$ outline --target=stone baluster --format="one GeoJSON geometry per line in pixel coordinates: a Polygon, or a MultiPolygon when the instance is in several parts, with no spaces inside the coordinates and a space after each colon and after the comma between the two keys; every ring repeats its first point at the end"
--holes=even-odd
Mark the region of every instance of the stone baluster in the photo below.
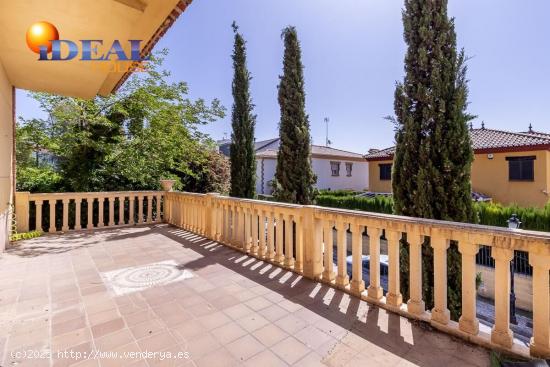
{"type": "Polygon", "coordinates": [[[284,242],[283,220],[283,216],[281,213],[277,213],[276,216],[277,221],[276,224],[276,242],[275,259],[274,261],[280,264],[283,264],[284,262],[283,246],[284,242]]]}
{"type": "Polygon", "coordinates": [[[57,231],[56,228],[56,221],[55,214],[56,200],[54,199],[50,199],[49,202],[49,233],[54,233],[57,231]]]}
{"type": "Polygon", "coordinates": [[[139,224],[143,223],[144,219],[143,207],[144,203],[144,198],[142,194],[138,195],[138,217],[137,224],[139,224]]]}
{"type": "Polygon", "coordinates": [[[533,274],[532,278],[533,282],[533,336],[530,345],[530,352],[532,356],[546,359],[550,358],[550,303],[549,282],[550,260],[550,255],[545,255],[530,253],[529,262],[533,269],[533,274]]]}
{"type": "Polygon", "coordinates": [[[258,254],[261,259],[265,258],[266,254],[266,232],[265,211],[261,209],[257,211],[259,215],[258,222],[258,227],[259,247],[258,254]]]}
{"type": "Polygon", "coordinates": [[[134,194],[130,194],[128,202],[129,202],[129,215],[128,224],[130,225],[134,225],[135,223],[135,196],[134,194]]]}
{"type": "Polygon", "coordinates": [[[283,213],[283,217],[285,225],[284,226],[284,233],[285,237],[284,246],[285,249],[284,254],[284,265],[290,268],[294,266],[293,241],[293,216],[287,213],[283,213]]]}
{"type": "Polygon", "coordinates": [[[99,214],[98,217],[98,227],[104,227],[104,205],[105,197],[100,196],[98,199],[99,214]]]}
{"type": "Polygon", "coordinates": [[[268,212],[267,235],[267,258],[268,260],[273,261],[275,257],[275,253],[274,232],[274,213],[272,212],[268,212]]]}
{"type": "Polygon", "coordinates": [[[66,232],[69,230],[69,204],[71,201],[71,199],[62,199],[63,205],[62,223],[61,231],[66,232]]]}
{"type": "Polygon", "coordinates": [[[349,283],[349,277],[347,271],[347,223],[343,222],[340,217],[337,222],[337,252],[338,274],[336,278],[336,285],[340,288],[345,288],[349,283]]]}
{"type": "Polygon", "coordinates": [[[119,208],[118,223],[119,227],[120,226],[125,224],[125,217],[124,219],[125,213],[125,197],[126,196],[122,195],[118,197],[119,208]]]}
{"type": "MultiPolygon", "coordinates": [[[[506,248],[491,247],[491,255],[495,262],[495,272],[494,276],[495,282],[495,292],[494,296],[495,302],[495,320],[491,335],[491,342],[510,349],[513,344],[513,334],[509,327],[510,317],[510,302],[509,302],[511,283],[510,272],[510,263],[514,254],[513,250],[506,248]]],[[[535,279],[533,273],[533,280],[535,279]]]]}
{"type": "Polygon", "coordinates": [[[476,276],[477,272],[476,267],[476,256],[480,247],[465,240],[460,242],[458,247],[462,260],[462,314],[459,320],[459,329],[469,334],[477,335],[479,330],[479,322],[476,316],[476,276]]]}
{"type": "Polygon", "coordinates": [[[153,196],[152,194],[148,194],[147,197],[147,223],[150,224],[153,222],[153,210],[152,212],[153,206],[153,196]]]}
{"type": "Polygon", "coordinates": [[[298,214],[294,216],[294,220],[296,228],[296,240],[295,249],[296,247],[295,259],[294,270],[298,272],[303,272],[303,261],[304,253],[303,255],[304,243],[304,239],[302,227],[303,225],[303,220],[301,215],[298,214]]]}
{"type": "Polygon", "coordinates": [[[362,278],[362,231],[363,227],[355,223],[351,223],[352,241],[352,278],[350,286],[350,290],[356,295],[360,295],[365,289],[365,284],[362,278]]]}
{"type": "Polygon", "coordinates": [[[93,217],[94,198],[92,197],[88,197],[86,198],[87,204],[87,220],[86,229],[90,230],[94,228],[93,217]]]}
{"type": "Polygon", "coordinates": [[[115,199],[114,196],[108,196],[107,198],[108,202],[109,212],[109,217],[108,226],[112,227],[113,226],[115,225],[115,221],[114,212],[115,214],[114,206],[115,202],[114,204],[115,199]]]}
{"type": "Polygon", "coordinates": [[[380,239],[382,230],[378,228],[368,227],[369,243],[369,266],[370,282],[369,286],[367,290],[369,298],[378,301],[382,299],[383,295],[383,290],[380,284],[380,239]]]}
{"type": "Polygon", "coordinates": [[[75,224],[74,229],[79,231],[82,227],[82,219],[81,212],[82,200],[82,196],[81,198],[80,196],[75,198],[75,224]]]}
{"type": "Polygon", "coordinates": [[[335,276],[333,262],[333,220],[324,219],[323,222],[323,254],[324,270],[322,274],[322,279],[327,282],[331,282],[335,280],[335,276]]]}
{"type": "Polygon", "coordinates": [[[160,194],[155,196],[156,208],[156,213],[155,222],[157,223],[161,222],[161,208],[162,194],[161,196],[160,194]]]}
{"type": "Polygon", "coordinates": [[[42,231],[43,229],[42,217],[43,201],[41,200],[37,200],[35,201],[36,213],[35,215],[36,219],[35,226],[37,231],[42,231]]]}
{"type": "Polygon", "coordinates": [[[439,234],[433,234],[431,237],[431,247],[433,248],[434,280],[434,308],[432,309],[431,320],[433,322],[445,325],[449,323],[450,319],[450,313],[447,307],[447,251],[451,242],[446,238],[439,234]]]}
{"type": "Polygon", "coordinates": [[[407,308],[409,312],[415,315],[422,315],[425,311],[425,302],[423,301],[422,286],[422,246],[424,242],[424,236],[417,232],[412,231],[407,234],[407,240],[409,244],[409,288],[410,298],[407,303],[407,308]]]}
{"type": "Polygon", "coordinates": [[[244,222],[244,235],[245,237],[243,243],[245,252],[249,253],[251,252],[252,240],[251,236],[252,226],[251,221],[252,223],[252,218],[251,211],[253,211],[249,208],[243,208],[244,222]]]}
{"type": "Polygon", "coordinates": [[[251,211],[251,237],[252,235],[251,244],[251,253],[255,255],[258,255],[259,251],[259,243],[258,245],[259,237],[259,211],[256,209],[252,208],[251,211]]]}
{"type": "Polygon", "coordinates": [[[388,244],[388,292],[386,296],[386,303],[391,306],[400,307],[402,303],[402,296],[400,290],[400,279],[399,244],[401,233],[393,230],[386,230],[386,236],[388,244]]]}

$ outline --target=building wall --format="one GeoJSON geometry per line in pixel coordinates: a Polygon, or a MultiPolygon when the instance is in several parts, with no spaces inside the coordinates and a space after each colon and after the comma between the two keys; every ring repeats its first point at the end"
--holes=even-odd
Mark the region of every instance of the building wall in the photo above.
{"type": "MultiPolygon", "coordinates": [[[[492,197],[493,201],[505,204],[515,203],[525,207],[530,206],[543,207],[550,199],[550,151],[528,151],[524,152],[493,153],[490,160],[488,154],[476,154],[472,167],[472,190],[492,197]],[[519,156],[536,156],[534,167],[535,178],[533,182],[513,181],[508,180],[509,171],[507,157],[517,157],[519,156]]],[[[379,164],[393,163],[390,159],[384,161],[371,161],[369,167],[369,191],[376,192],[392,192],[391,181],[380,181],[379,176],[379,164]]]]}
{"type": "Polygon", "coordinates": [[[9,211],[12,200],[12,185],[13,179],[12,172],[13,140],[13,88],[8,80],[2,64],[0,62],[0,253],[4,250],[8,242],[9,230],[9,211]]]}
{"type": "Polygon", "coordinates": [[[380,173],[379,164],[391,164],[394,162],[391,160],[386,160],[382,161],[369,161],[369,175],[370,179],[369,181],[368,190],[372,192],[385,193],[392,193],[392,185],[391,180],[380,180],[380,173]]]}
{"type": "MultiPolygon", "coordinates": [[[[366,189],[368,185],[368,179],[369,175],[368,166],[368,162],[364,161],[347,161],[343,159],[323,159],[314,157],[312,160],[312,167],[317,177],[317,182],[316,186],[320,189],[329,189],[334,190],[347,189],[360,191],[366,189]],[[340,167],[340,175],[332,177],[330,161],[336,161],[341,162],[340,167]],[[345,164],[347,162],[353,163],[352,172],[352,176],[347,178],[345,164]]],[[[269,195],[273,192],[268,182],[274,179],[276,166],[276,159],[270,158],[257,158],[256,183],[256,188],[257,194],[264,194],[269,195]]]]}
{"type": "Polygon", "coordinates": [[[530,151],[525,152],[494,153],[491,160],[488,154],[476,154],[475,159],[472,165],[472,187],[474,191],[482,193],[491,196],[495,202],[506,204],[516,203],[521,206],[535,206],[542,207],[549,201],[550,181],[549,171],[550,171],[550,151],[530,151]],[[534,171],[535,179],[531,182],[509,181],[508,177],[509,173],[507,157],[517,157],[520,156],[537,156],[534,165],[534,171]]]}

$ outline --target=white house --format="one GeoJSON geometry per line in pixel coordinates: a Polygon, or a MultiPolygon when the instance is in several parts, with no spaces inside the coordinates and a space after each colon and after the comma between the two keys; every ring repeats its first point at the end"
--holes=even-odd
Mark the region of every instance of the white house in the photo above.
{"type": "MultiPolygon", "coordinates": [[[[311,145],[312,159],[312,168],[317,177],[316,188],[335,190],[346,189],[359,191],[367,189],[369,180],[368,162],[363,158],[362,154],[355,153],[324,146],[311,145]]],[[[256,142],[257,177],[256,184],[256,190],[258,194],[263,194],[268,195],[272,193],[272,188],[270,183],[274,179],[277,160],[277,155],[279,143],[279,138],[256,142]]]]}

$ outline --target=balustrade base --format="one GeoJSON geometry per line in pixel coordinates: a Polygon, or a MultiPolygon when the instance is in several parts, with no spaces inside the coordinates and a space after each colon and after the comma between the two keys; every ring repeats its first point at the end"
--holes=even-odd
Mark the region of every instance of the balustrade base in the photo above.
{"type": "Polygon", "coordinates": [[[425,302],[421,300],[414,300],[410,299],[407,303],[407,309],[411,314],[418,315],[425,313],[425,302]]]}
{"type": "Polygon", "coordinates": [[[549,359],[550,357],[550,346],[546,346],[538,344],[537,345],[531,337],[531,342],[529,346],[531,356],[540,358],[549,359]]]}
{"type": "Polygon", "coordinates": [[[437,323],[444,325],[448,324],[450,320],[450,311],[447,309],[442,310],[435,308],[433,309],[432,310],[432,314],[431,321],[437,323]]]}
{"type": "Polygon", "coordinates": [[[510,329],[506,330],[498,330],[494,327],[492,328],[491,337],[491,342],[498,345],[508,348],[511,348],[513,344],[513,334],[511,330],[510,329]]]}
{"type": "Polygon", "coordinates": [[[368,290],[368,297],[377,301],[380,301],[383,297],[383,290],[381,287],[369,286],[367,292],[368,290]]]}
{"type": "Polygon", "coordinates": [[[478,334],[479,330],[479,322],[476,318],[475,320],[467,319],[463,316],[461,316],[459,320],[459,329],[469,334],[476,335],[478,334]]]}
{"type": "Polygon", "coordinates": [[[351,279],[353,280],[351,281],[350,286],[350,290],[353,294],[360,295],[365,289],[365,284],[363,280],[360,281],[351,279]]]}
{"type": "Polygon", "coordinates": [[[335,283],[338,288],[345,288],[349,283],[349,277],[348,275],[342,276],[338,275],[335,280],[335,283]]]}
{"type": "Polygon", "coordinates": [[[389,306],[400,307],[402,304],[403,303],[401,294],[396,294],[390,293],[388,292],[386,296],[386,301],[389,306]]]}

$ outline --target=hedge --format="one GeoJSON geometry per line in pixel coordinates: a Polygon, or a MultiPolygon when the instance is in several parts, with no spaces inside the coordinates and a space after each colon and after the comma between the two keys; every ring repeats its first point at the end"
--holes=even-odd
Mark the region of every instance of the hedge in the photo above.
{"type": "MultiPolygon", "coordinates": [[[[505,227],[507,226],[507,221],[513,214],[517,214],[522,222],[521,229],[550,232],[550,201],[544,208],[520,207],[516,205],[506,206],[494,203],[474,203],[474,209],[476,213],[477,224],[505,227]]],[[[393,201],[392,197],[377,196],[373,198],[359,197],[349,195],[345,196],[340,193],[336,195],[328,195],[323,193],[316,198],[317,205],[329,207],[349,209],[366,211],[389,214],[393,214],[393,201]]]]}

